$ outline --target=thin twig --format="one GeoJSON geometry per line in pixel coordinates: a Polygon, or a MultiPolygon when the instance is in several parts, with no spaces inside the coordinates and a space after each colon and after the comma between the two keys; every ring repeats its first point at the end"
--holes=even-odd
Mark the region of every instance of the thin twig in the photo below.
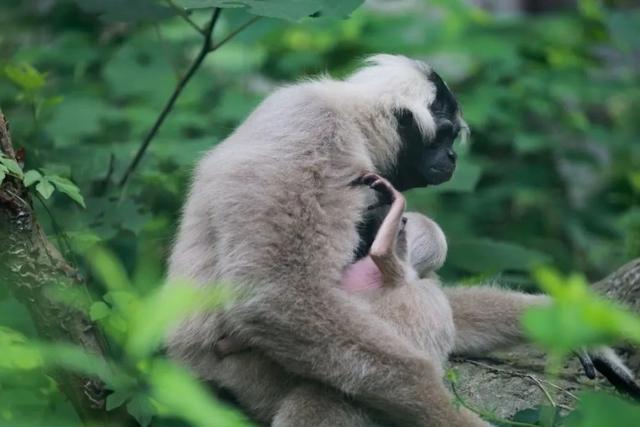
{"type": "Polygon", "coordinates": [[[498,373],[502,373],[511,376],[522,378],[528,378],[538,385],[547,396],[548,399],[553,406],[565,406],[563,405],[557,404],[551,399],[549,394],[542,384],[543,383],[556,389],[566,394],[575,400],[579,400],[576,395],[561,387],[547,380],[542,380],[532,374],[519,372],[496,367],[470,359],[464,359],[465,362],[475,365],[484,369],[490,370],[498,373]]]}
{"type": "Polygon", "coordinates": [[[175,4],[173,0],[165,0],[168,5],[186,22],[199,33],[203,36],[207,38],[207,33],[196,23],[192,20],[188,11],[184,8],[179,6],[180,5],[175,4]]]}
{"type": "Polygon", "coordinates": [[[210,53],[216,50],[222,46],[229,41],[239,33],[244,30],[251,25],[259,20],[262,16],[255,16],[231,32],[219,42],[215,44],[210,48],[210,53]]]}
{"type": "Polygon", "coordinates": [[[132,173],[138,165],[145,153],[149,145],[173,107],[176,101],[181,93],[200,66],[211,49],[212,43],[212,34],[221,12],[221,8],[215,8],[205,30],[205,35],[201,49],[182,79],[178,83],[172,94],[152,127],[146,136],[133,159],[127,168],[119,184],[120,189],[124,187],[132,173]]]}

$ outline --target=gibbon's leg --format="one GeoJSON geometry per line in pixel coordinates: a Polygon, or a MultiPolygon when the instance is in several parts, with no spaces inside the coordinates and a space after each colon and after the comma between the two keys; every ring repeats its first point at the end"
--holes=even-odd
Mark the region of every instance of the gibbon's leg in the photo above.
{"type": "Polygon", "coordinates": [[[458,354],[476,354],[519,343],[524,340],[523,331],[520,324],[520,318],[526,309],[535,305],[542,305],[552,302],[547,295],[532,295],[489,286],[478,286],[476,287],[444,287],[443,290],[447,296],[452,309],[456,333],[456,338],[453,353],[458,354]]]}
{"type": "Polygon", "coordinates": [[[286,397],[277,411],[271,427],[373,427],[379,426],[367,414],[367,412],[336,391],[320,385],[310,383],[296,388],[286,397]]]}
{"type": "Polygon", "coordinates": [[[283,314],[281,300],[273,302],[268,300],[246,305],[240,304],[228,310],[221,319],[220,326],[233,337],[237,334],[250,346],[264,352],[287,370],[295,374],[320,381],[349,395],[359,402],[382,411],[398,426],[451,427],[488,426],[477,415],[464,408],[456,408],[442,381],[437,361],[418,351],[388,324],[361,305],[347,303],[338,296],[346,294],[338,289],[327,289],[323,301],[312,294],[314,288],[310,287],[301,295],[293,289],[288,290],[288,298],[313,298],[316,307],[306,306],[304,312],[297,311],[295,304],[287,304],[293,311],[283,314]],[[295,328],[291,317],[298,323],[305,322],[306,329],[295,328]],[[237,330],[234,326],[239,318],[242,322],[237,330]],[[361,331],[359,337],[353,334],[353,330],[361,331]],[[333,316],[325,317],[325,312],[330,312],[333,316]],[[327,301],[332,294],[334,301],[327,301]],[[348,311],[338,312],[349,307],[348,311]]]}
{"type": "MultiPolygon", "coordinates": [[[[546,295],[533,295],[487,286],[478,286],[469,288],[455,287],[443,289],[448,298],[452,309],[456,331],[456,336],[453,354],[477,354],[524,342],[524,336],[520,321],[522,315],[526,309],[536,305],[551,304],[551,298],[546,295]]],[[[585,355],[583,350],[576,351],[588,377],[593,378],[591,371],[593,366],[618,390],[640,401],[640,388],[630,371],[612,349],[607,346],[589,350],[585,355]]]]}

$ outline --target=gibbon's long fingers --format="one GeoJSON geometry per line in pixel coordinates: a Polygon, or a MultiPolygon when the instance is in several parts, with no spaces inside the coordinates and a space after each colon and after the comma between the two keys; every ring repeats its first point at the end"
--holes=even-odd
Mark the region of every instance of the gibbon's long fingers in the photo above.
{"type": "Polygon", "coordinates": [[[574,353],[580,362],[582,366],[586,376],[590,379],[595,379],[596,374],[595,369],[593,362],[589,356],[584,349],[582,349],[574,352],[574,353]]]}
{"type": "Polygon", "coordinates": [[[591,355],[595,368],[620,392],[629,396],[635,400],[640,402],[640,386],[634,378],[631,372],[610,348],[608,348],[598,351],[591,355]]]}

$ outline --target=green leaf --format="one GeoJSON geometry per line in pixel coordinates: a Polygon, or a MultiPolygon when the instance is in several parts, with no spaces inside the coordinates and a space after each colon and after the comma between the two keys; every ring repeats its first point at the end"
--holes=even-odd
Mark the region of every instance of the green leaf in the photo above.
{"type": "Polygon", "coordinates": [[[132,397],[132,393],[130,389],[122,389],[120,390],[115,390],[111,395],[107,396],[105,409],[108,411],[110,411],[121,406],[123,404],[132,397]]]}
{"type": "Polygon", "coordinates": [[[591,427],[612,426],[629,427],[638,425],[638,421],[640,418],[640,406],[624,399],[605,392],[585,392],[580,395],[579,404],[576,412],[571,414],[566,423],[567,427],[591,427]]]}
{"type": "Polygon", "coordinates": [[[28,187],[42,179],[42,175],[36,170],[30,170],[25,173],[23,180],[24,186],[28,187]]]}
{"type": "Polygon", "coordinates": [[[42,88],[46,84],[45,75],[41,73],[31,65],[26,63],[24,63],[17,65],[8,65],[4,67],[5,74],[11,81],[22,89],[27,92],[34,92],[42,88]]]}
{"type": "Polygon", "coordinates": [[[22,178],[24,174],[21,168],[17,162],[15,160],[0,156],[0,164],[2,164],[6,168],[9,173],[17,177],[22,179],[22,178]]]}
{"type": "Polygon", "coordinates": [[[38,183],[36,186],[36,191],[45,199],[49,199],[55,189],[53,185],[48,181],[46,177],[42,177],[42,178],[38,183]]]}
{"type": "Polygon", "coordinates": [[[112,293],[115,291],[128,291],[132,289],[132,287],[126,272],[122,264],[110,253],[100,248],[96,248],[89,254],[89,260],[92,268],[97,277],[99,277],[112,293]]]}
{"type": "Polygon", "coordinates": [[[592,293],[585,278],[579,275],[571,275],[566,278],[549,268],[538,268],[535,272],[535,276],[542,289],[554,298],[554,303],[548,306],[532,308],[527,311],[523,318],[523,326],[530,337],[544,346],[547,350],[562,354],[582,346],[591,346],[607,344],[621,340],[640,342],[640,318],[610,301],[601,298],[592,293]]]}
{"type": "Polygon", "coordinates": [[[93,248],[103,240],[95,233],[89,230],[81,230],[79,231],[71,231],[66,233],[69,239],[74,250],[80,253],[84,253],[88,250],[93,248]]]}
{"type": "Polygon", "coordinates": [[[6,176],[5,169],[4,171],[2,167],[0,167],[0,186],[4,180],[6,176]]]}
{"type": "Polygon", "coordinates": [[[91,320],[95,321],[100,320],[105,318],[111,314],[111,309],[105,302],[99,301],[92,304],[89,312],[91,320]]]}
{"type": "Polygon", "coordinates": [[[141,427],[146,427],[150,424],[152,417],[153,413],[155,412],[153,407],[146,396],[142,395],[136,395],[131,399],[127,405],[127,409],[130,414],[137,420],[141,427]]]}
{"type": "Polygon", "coordinates": [[[227,407],[218,401],[213,399],[201,383],[196,380],[184,369],[167,362],[157,361],[153,366],[149,376],[152,396],[159,404],[167,408],[167,412],[174,414],[186,420],[195,427],[243,427],[252,425],[243,415],[227,407]]]}
{"type": "Polygon", "coordinates": [[[28,341],[22,334],[8,327],[0,326],[0,346],[3,350],[0,354],[0,368],[12,370],[30,370],[42,366],[42,359],[40,353],[28,341]]]}
{"type": "Polygon", "coordinates": [[[51,175],[46,178],[52,182],[59,191],[65,194],[69,197],[74,201],[84,208],[87,208],[83,197],[80,192],[79,188],[70,180],[56,175],[51,175]]]}
{"type": "Polygon", "coordinates": [[[186,8],[200,8],[209,7],[232,8],[246,8],[247,12],[256,15],[284,19],[292,21],[296,21],[309,16],[334,17],[342,18],[346,16],[361,5],[364,0],[273,0],[269,1],[259,0],[179,0],[177,3],[186,8]]]}
{"type": "Polygon", "coordinates": [[[210,288],[205,291],[186,284],[179,284],[175,286],[163,287],[144,299],[131,316],[130,328],[127,346],[127,352],[135,358],[141,358],[153,352],[160,345],[168,330],[180,320],[185,319],[187,315],[210,310],[214,307],[230,299],[232,294],[227,287],[220,285],[210,288]]]}

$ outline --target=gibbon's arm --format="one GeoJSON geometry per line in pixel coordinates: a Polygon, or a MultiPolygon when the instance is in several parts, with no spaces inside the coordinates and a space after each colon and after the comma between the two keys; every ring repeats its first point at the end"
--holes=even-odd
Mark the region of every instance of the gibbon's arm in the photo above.
{"type": "Polygon", "coordinates": [[[535,305],[542,305],[550,303],[550,298],[545,295],[532,295],[489,286],[479,286],[475,287],[444,287],[443,289],[449,300],[452,309],[456,331],[456,338],[453,352],[457,354],[478,354],[523,342],[524,336],[520,323],[520,318],[526,309],[535,305]]]}
{"type": "Polygon", "coordinates": [[[379,192],[391,201],[391,206],[380,227],[372,244],[369,255],[382,274],[383,286],[392,287],[405,282],[405,269],[397,255],[396,251],[396,247],[398,240],[398,233],[406,221],[403,216],[406,203],[403,195],[395,189],[389,181],[377,174],[373,173],[367,173],[361,179],[362,183],[379,192]]]}
{"type": "MultiPolygon", "coordinates": [[[[354,181],[351,185],[366,185],[376,191],[380,192],[382,196],[391,201],[391,206],[380,227],[368,255],[380,271],[382,280],[381,285],[392,286],[403,283],[405,279],[404,268],[396,253],[396,247],[399,231],[407,220],[402,216],[405,208],[405,200],[403,195],[395,189],[389,181],[375,173],[366,173],[354,181]]],[[[213,348],[215,354],[220,359],[232,354],[248,350],[248,345],[231,336],[223,335],[214,343],[213,348]]],[[[364,281],[367,277],[355,277],[364,281]]]]}
{"type": "MultiPolygon", "coordinates": [[[[520,320],[525,310],[536,305],[551,304],[551,298],[546,295],[534,295],[487,286],[468,287],[456,287],[444,288],[452,309],[456,331],[454,354],[477,354],[521,343],[525,339],[520,320]]],[[[610,347],[600,347],[586,352],[582,350],[575,351],[588,377],[594,378],[593,366],[618,390],[640,401],[640,389],[631,372],[610,347]]]]}

